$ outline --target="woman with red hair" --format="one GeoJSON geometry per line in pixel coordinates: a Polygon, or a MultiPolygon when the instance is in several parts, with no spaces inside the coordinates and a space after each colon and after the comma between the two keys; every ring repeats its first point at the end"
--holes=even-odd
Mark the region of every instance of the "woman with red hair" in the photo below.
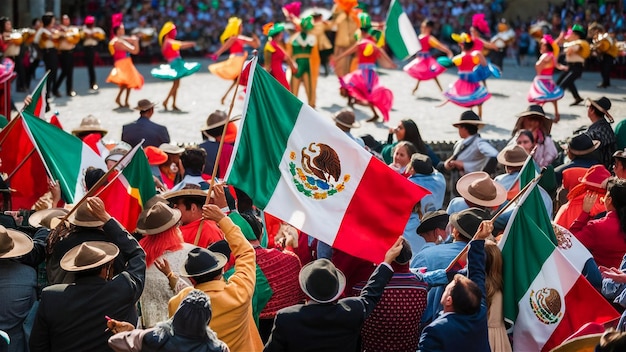
{"type": "MultiPolygon", "coordinates": [[[[172,274],[180,277],[179,269],[183,266],[189,251],[197,247],[190,244],[184,243],[182,235],[178,226],[181,216],[181,211],[170,208],[165,202],[157,202],[140,214],[137,224],[137,232],[145,236],[138,242],[146,253],[146,276],[144,290],[140,299],[142,324],[145,328],[154,327],[157,322],[168,320],[168,301],[176,293],[170,287],[169,278],[163,275],[160,269],[166,261],[170,266],[172,274]]],[[[186,285],[192,285],[188,281],[186,285]]]]}

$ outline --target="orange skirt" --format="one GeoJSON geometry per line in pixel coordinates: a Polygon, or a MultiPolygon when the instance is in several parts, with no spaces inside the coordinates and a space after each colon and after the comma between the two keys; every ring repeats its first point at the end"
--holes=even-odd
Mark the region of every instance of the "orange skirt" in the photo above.
{"type": "Polygon", "coordinates": [[[126,88],[130,88],[139,89],[143,87],[144,82],[144,78],[137,70],[133,64],[131,57],[127,57],[116,61],[115,60],[114,67],[111,72],[107,78],[106,82],[115,84],[126,88]]]}
{"type": "Polygon", "coordinates": [[[229,56],[227,60],[209,65],[208,68],[211,73],[216,75],[223,79],[228,80],[235,80],[240,74],[247,56],[247,54],[241,55],[233,55],[235,54],[229,56]]]}

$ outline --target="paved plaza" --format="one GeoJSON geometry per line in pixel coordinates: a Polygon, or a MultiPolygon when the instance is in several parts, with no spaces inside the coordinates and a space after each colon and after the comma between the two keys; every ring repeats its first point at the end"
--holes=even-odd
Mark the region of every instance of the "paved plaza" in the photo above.
{"type": "MultiPolygon", "coordinates": [[[[389,127],[395,127],[400,120],[408,118],[415,120],[425,141],[455,141],[458,137],[456,129],[451,126],[465,109],[450,103],[440,106],[445,101],[434,81],[422,82],[416,95],[411,94],[416,82],[399,68],[398,70],[380,70],[380,81],[394,92],[394,103],[390,123],[365,123],[371,115],[369,108],[356,106],[357,119],[362,122],[361,128],[353,130],[354,135],[371,134],[381,140],[386,139],[389,127]]],[[[224,106],[219,100],[231,83],[209,73],[207,67],[209,60],[199,60],[204,67],[197,73],[183,79],[179,91],[177,105],[182,112],[164,111],[162,104],[157,105],[153,120],[168,127],[172,142],[179,143],[201,142],[200,128],[210,113],[217,109],[229,110],[230,97],[224,106]]],[[[97,74],[100,91],[89,94],[86,67],[76,67],[74,75],[74,88],[79,95],[72,98],[52,98],[52,111],[58,111],[60,120],[65,130],[69,131],[79,125],[82,118],[90,114],[98,117],[109,131],[106,140],[120,140],[122,125],[134,120],[139,116],[136,110],[118,108],[114,101],[118,90],[116,85],[104,83],[111,67],[98,67],[97,74]]],[[[528,106],[526,98],[534,73],[534,67],[516,67],[511,59],[505,62],[503,78],[487,80],[488,90],[494,95],[483,105],[483,119],[488,125],[480,132],[484,137],[492,139],[508,139],[517,115],[528,106]]],[[[611,99],[613,106],[610,111],[617,121],[626,117],[626,81],[614,79],[609,89],[599,89],[595,86],[600,80],[599,72],[585,72],[577,83],[581,96],[596,99],[603,95],[611,99]]],[[[562,140],[570,136],[575,129],[589,123],[584,105],[568,107],[573,100],[571,93],[567,92],[559,104],[561,121],[553,126],[552,133],[554,140],[562,140]]],[[[330,75],[319,79],[317,93],[317,110],[324,116],[331,117],[333,113],[346,106],[346,100],[339,95],[337,76],[330,75]]],[[[149,74],[152,65],[136,65],[147,81],[140,91],[132,90],[130,98],[131,109],[141,99],[149,99],[160,103],[165,97],[172,83],[155,79],[149,74]]],[[[456,69],[450,69],[439,78],[442,86],[446,87],[456,79],[456,69]]],[[[233,114],[242,113],[243,98],[236,99],[233,114]]],[[[25,94],[14,94],[15,101],[20,103],[25,94]]],[[[553,113],[552,103],[544,106],[547,113],[553,113]]],[[[299,97],[306,100],[303,87],[299,97]]]]}

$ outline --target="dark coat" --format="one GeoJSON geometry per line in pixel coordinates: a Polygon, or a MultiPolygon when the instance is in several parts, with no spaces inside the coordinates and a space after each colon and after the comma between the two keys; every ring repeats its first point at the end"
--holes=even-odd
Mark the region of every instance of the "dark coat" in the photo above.
{"type": "Polygon", "coordinates": [[[123,126],[121,140],[129,144],[134,147],[143,139],[145,139],[142,147],[151,146],[158,147],[163,143],[169,143],[170,139],[168,131],[166,127],[153,122],[148,118],[142,116],[137,120],[123,126]]]}
{"type": "Polygon", "coordinates": [[[361,328],[365,320],[371,313],[382,296],[385,286],[394,273],[387,265],[379,265],[370,278],[367,284],[363,289],[360,296],[345,298],[333,303],[321,304],[313,303],[296,305],[279,310],[276,316],[272,332],[264,351],[292,351],[305,352],[309,351],[340,352],[357,350],[357,343],[361,328]]]}
{"type": "Polygon", "coordinates": [[[132,323],[132,316],[136,316],[135,305],[143,291],[146,270],[145,253],[136,240],[112,218],[104,226],[105,232],[112,237],[112,241],[120,248],[120,255],[127,260],[127,269],[110,281],[106,281],[98,276],[81,277],[71,284],[60,284],[49,286],[43,290],[40,304],[35,320],[30,340],[30,352],[45,351],[110,351],[107,341],[111,334],[107,329],[105,315],[120,321],[128,321],[132,323]]]}

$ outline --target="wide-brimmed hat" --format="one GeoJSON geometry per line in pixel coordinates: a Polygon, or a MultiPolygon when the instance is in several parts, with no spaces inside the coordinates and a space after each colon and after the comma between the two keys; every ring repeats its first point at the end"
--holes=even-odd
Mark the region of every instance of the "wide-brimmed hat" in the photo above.
{"type": "Polygon", "coordinates": [[[87,132],[99,132],[105,135],[109,131],[101,126],[101,121],[96,117],[92,115],[88,115],[82,119],[80,125],[76,128],[72,130],[72,134],[76,135],[80,133],[87,132]]]}
{"type": "Polygon", "coordinates": [[[228,260],[226,256],[220,253],[213,252],[207,249],[201,248],[195,248],[188,252],[187,258],[184,264],[180,269],[180,276],[185,277],[195,277],[215,272],[222,269],[224,267],[228,260]]]}
{"type": "Polygon", "coordinates": [[[581,133],[569,139],[567,143],[561,145],[561,149],[567,150],[574,155],[580,156],[589,154],[599,148],[601,143],[599,140],[594,140],[586,133],[581,133]]]}
{"type": "Polygon", "coordinates": [[[449,221],[449,215],[446,211],[442,210],[427,212],[423,217],[419,226],[417,227],[416,232],[418,234],[422,234],[433,230],[437,228],[444,229],[447,225],[449,221]]]}
{"type": "Polygon", "coordinates": [[[350,108],[344,108],[333,115],[333,120],[338,124],[348,128],[358,128],[361,126],[360,123],[355,120],[355,116],[354,111],[350,108]]]}
{"type": "Polygon", "coordinates": [[[545,112],[541,106],[539,105],[533,104],[535,105],[529,105],[526,109],[526,110],[519,114],[518,113],[518,117],[522,117],[535,116],[547,119],[551,119],[545,114],[545,112]]]}
{"type": "Polygon", "coordinates": [[[69,250],[62,258],[60,262],[61,268],[67,271],[74,272],[96,268],[109,262],[116,258],[119,253],[119,248],[113,243],[102,241],[87,241],[76,246],[69,250]]]}
{"type": "Polygon", "coordinates": [[[207,194],[207,190],[203,190],[198,188],[186,188],[193,184],[187,184],[184,188],[176,191],[171,191],[163,194],[162,196],[168,201],[174,204],[178,198],[196,198],[203,202],[206,200],[207,194]]]}
{"type": "Polygon", "coordinates": [[[227,115],[224,111],[216,110],[208,116],[205,125],[200,129],[204,131],[209,130],[218,127],[222,126],[230,122],[238,121],[241,117],[241,115],[236,115],[238,116],[232,117],[229,121],[227,115]]]}
{"type": "Polygon", "coordinates": [[[477,208],[470,208],[461,211],[450,216],[450,222],[457,230],[461,234],[468,239],[472,239],[476,233],[482,221],[490,219],[489,213],[484,210],[477,208]]]}
{"type": "Polygon", "coordinates": [[[130,150],[125,147],[121,146],[117,146],[111,150],[110,151],[108,155],[106,156],[105,161],[111,161],[116,162],[122,159],[124,155],[126,155],[130,150]]]}
{"type": "Polygon", "coordinates": [[[299,280],[300,286],[304,293],[313,300],[319,303],[326,303],[334,301],[342,294],[345,288],[346,282],[345,276],[332,262],[327,259],[318,259],[303,266],[299,274],[299,280]]]}
{"type": "Polygon", "coordinates": [[[185,149],[176,145],[169,143],[162,143],[158,148],[164,152],[168,154],[181,154],[183,153],[185,149]]]}
{"type": "Polygon", "coordinates": [[[146,99],[142,99],[141,101],[140,99],[137,105],[134,109],[137,110],[142,111],[146,111],[154,107],[158,103],[154,102],[150,102],[152,101],[146,99]]]}
{"type": "Polygon", "coordinates": [[[611,177],[611,174],[607,168],[602,164],[598,164],[591,167],[587,170],[583,177],[579,178],[580,183],[594,187],[601,188],[606,188],[606,182],[609,177],[611,177]]]}
{"type": "Polygon", "coordinates": [[[598,110],[605,115],[606,119],[611,123],[615,122],[612,116],[608,111],[611,107],[611,102],[608,98],[604,97],[601,97],[601,98],[597,100],[593,100],[589,98],[587,98],[587,104],[591,104],[592,105],[598,110]]]}
{"type": "Polygon", "coordinates": [[[419,153],[414,153],[411,157],[410,165],[412,169],[415,173],[424,175],[428,175],[433,174],[434,170],[432,162],[429,156],[419,153]]]}
{"type": "Polygon", "coordinates": [[[137,222],[137,232],[146,235],[152,235],[160,233],[176,225],[179,221],[181,217],[181,212],[177,209],[173,209],[166,204],[161,202],[157,202],[149,208],[144,217],[140,217],[137,222]]]}
{"type": "Polygon", "coordinates": [[[458,180],[456,186],[457,192],[466,200],[474,204],[487,207],[499,206],[507,199],[507,192],[503,186],[496,182],[485,172],[481,171],[477,171],[465,175],[458,180]]]}
{"type": "Polygon", "coordinates": [[[35,227],[33,228],[43,227],[51,229],[51,223],[52,219],[57,218],[61,218],[65,216],[69,211],[64,208],[52,208],[36,211],[35,213],[31,214],[28,220],[30,226],[35,227]]]}
{"type": "Polygon", "coordinates": [[[24,255],[30,252],[33,248],[33,241],[28,235],[20,231],[5,228],[4,226],[0,225],[0,258],[12,258],[24,255]]]}
{"type": "Polygon", "coordinates": [[[452,124],[452,126],[457,127],[462,124],[470,124],[477,125],[479,129],[480,128],[484,126],[485,124],[480,118],[477,114],[470,110],[466,111],[461,114],[460,120],[452,124]]]}
{"type": "Polygon", "coordinates": [[[524,148],[518,145],[511,145],[513,146],[508,146],[498,153],[497,158],[498,162],[503,165],[506,166],[516,167],[523,166],[528,157],[528,153],[526,152],[524,148]]]}
{"type": "Polygon", "coordinates": [[[612,157],[614,158],[625,159],[626,159],[626,148],[623,150],[619,150],[614,153],[612,157]]]}
{"type": "Polygon", "coordinates": [[[99,227],[104,225],[103,221],[95,217],[91,212],[88,207],[88,203],[86,202],[82,204],[69,216],[68,221],[72,224],[83,227],[99,227]]]}
{"type": "Polygon", "coordinates": [[[164,163],[168,160],[168,157],[166,153],[160,149],[156,147],[152,146],[148,146],[144,148],[144,149],[149,165],[160,165],[164,163]]]}

